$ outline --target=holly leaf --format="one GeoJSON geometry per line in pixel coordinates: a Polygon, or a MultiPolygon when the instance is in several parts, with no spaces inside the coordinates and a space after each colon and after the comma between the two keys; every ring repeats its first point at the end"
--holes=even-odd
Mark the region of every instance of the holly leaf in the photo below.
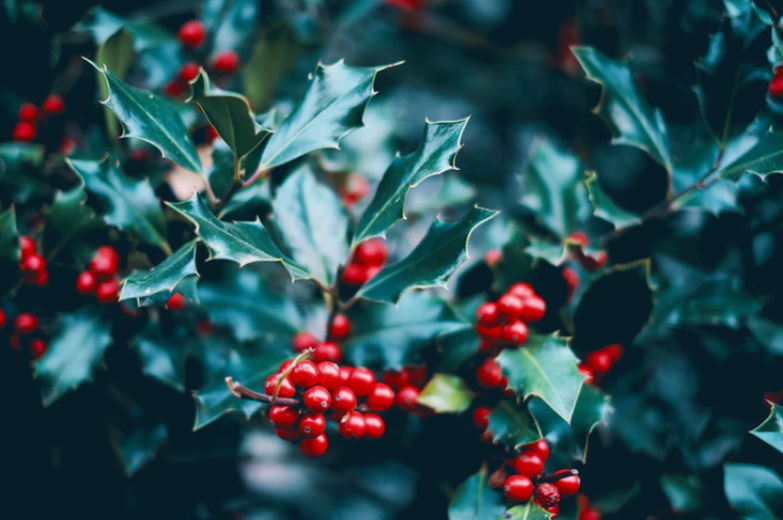
{"type": "Polygon", "coordinates": [[[125,174],[114,160],[108,159],[102,161],[66,158],[67,165],[80,177],[85,188],[99,200],[106,209],[102,216],[108,224],[133,233],[146,242],[160,248],[170,255],[171,251],[166,238],[166,226],[160,204],[148,180],[133,180],[125,174]]]}
{"type": "Polygon", "coordinates": [[[672,509],[679,512],[694,512],[703,509],[703,496],[704,489],[701,481],[696,475],[665,475],[660,476],[660,485],[670,504],[672,509]]]}
{"type": "Polygon", "coordinates": [[[132,431],[122,433],[113,437],[113,443],[125,470],[126,475],[131,476],[154,458],[160,447],[168,437],[167,427],[161,423],[135,424],[132,431]]]}
{"type": "Polygon", "coordinates": [[[228,144],[237,160],[243,158],[257,147],[267,136],[271,134],[271,130],[261,127],[255,120],[247,100],[244,96],[212,87],[205,71],[201,69],[196,79],[191,83],[192,93],[189,102],[197,103],[203,110],[209,121],[224,141],[228,144]]]}
{"type": "Polygon", "coordinates": [[[605,120],[613,135],[613,143],[634,146],[644,150],[669,171],[673,168],[669,150],[666,124],[660,111],[650,106],[639,89],[633,77],[630,67],[626,64],[609,58],[593,47],[577,47],[572,50],[584,70],[587,78],[601,84],[603,88],[601,100],[594,111],[605,120]]]}
{"type": "Polygon", "coordinates": [[[590,202],[592,203],[594,215],[605,220],[613,225],[618,229],[640,222],[640,217],[619,207],[611,199],[602,189],[595,173],[596,172],[588,172],[585,178],[584,183],[589,195],[590,202]]]}
{"type": "Polygon", "coordinates": [[[748,520],[779,520],[778,512],[783,511],[783,483],[778,475],[770,469],[762,466],[746,464],[725,464],[724,469],[724,490],[728,501],[741,518],[748,520]]]}
{"type": "Polygon", "coordinates": [[[246,46],[247,41],[252,37],[257,24],[259,9],[259,3],[255,0],[214,0],[205,3],[202,18],[209,34],[213,34],[214,48],[211,58],[221,51],[227,49],[239,50],[246,46]]]}
{"type": "Polygon", "coordinates": [[[17,282],[19,272],[20,251],[19,236],[17,229],[15,212],[14,208],[10,208],[5,211],[0,213],[0,296],[17,282]]]}
{"type": "Polygon", "coordinates": [[[68,191],[57,190],[53,203],[46,209],[46,225],[43,240],[44,248],[49,258],[53,258],[74,239],[82,233],[95,225],[95,213],[86,203],[87,196],[82,186],[77,186],[68,191]]]}
{"type": "Polygon", "coordinates": [[[163,331],[159,324],[150,322],[145,329],[131,340],[140,358],[142,373],[180,392],[185,392],[185,365],[188,349],[183,348],[183,342],[185,338],[176,337],[176,332],[170,331],[163,331]]]}
{"type": "Polygon", "coordinates": [[[448,372],[455,372],[478,351],[480,339],[473,325],[464,323],[462,327],[456,328],[455,330],[444,333],[437,338],[437,345],[439,353],[439,359],[437,367],[437,371],[448,372]]]}
{"type": "Polygon", "coordinates": [[[292,172],[279,189],[272,203],[275,223],[294,260],[307,270],[309,276],[328,286],[333,285],[338,268],[348,257],[349,249],[347,240],[349,221],[343,206],[333,190],[317,181],[309,166],[292,172]]]}
{"type": "Polygon", "coordinates": [[[198,277],[196,265],[196,240],[192,240],[181,247],[173,254],[157,266],[147,270],[136,270],[123,280],[120,295],[120,301],[136,298],[141,306],[141,298],[149,298],[160,293],[167,297],[186,277],[198,277]]]}
{"type": "Polygon", "coordinates": [[[727,146],[722,160],[716,172],[717,176],[731,180],[737,181],[747,172],[758,175],[764,179],[769,174],[783,171],[783,133],[775,132],[770,128],[760,133],[749,131],[732,140],[727,146]]]}
{"type": "Polygon", "coordinates": [[[261,159],[260,168],[267,169],[289,162],[314,150],[325,148],[339,148],[340,140],[353,129],[363,126],[363,113],[370,99],[374,94],[373,83],[378,72],[392,66],[370,67],[365,68],[346,66],[342,60],[330,65],[318,65],[304,98],[294,110],[279,126],[277,130],[266,142],[261,159]]]}
{"type": "Polygon", "coordinates": [[[396,303],[404,291],[416,287],[445,287],[450,275],[467,259],[467,248],[471,234],[476,227],[496,216],[498,212],[475,206],[463,218],[453,221],[435,220],[422,240],[408,256],[393,264],[388,265],[362,287],[357,294],[362,297],[373,300],[390,303],[396,303]]]}
{"type": "Polygon", "coordinates": [[[416,151],[404,156],[396,156],[384,174],[371,201],[360,218],[354,233],[353,241],[354,245],[373,236],[385,236],[386,232],[399,221],[405,219],[405,206],[408,193],[426,179],[456,169],[456,156],[462,145],[461,139],[469,118],[456,121],[426,122],[423,138],[416,151]]]}
{"type": "Polygon", "coordinates": [[[523,505],[518,505],[511,508],[502,516],[502,520],[549,520],[553,516],[532,501],[530,501],[523,505]]]}
{"type": "Polygon", "coordinates": [[[751,431],[752,434],[770,445],[783,454],[783,406],[770,402],[770,414],[765,421],[751,431]]]}
{"type": "Polygon", "coordinates": [[[180,115],[169,100],[152,92],[141,90],[131,86],[110,73],[105,65],[101,66],[87,60],[103,75],[110,95],[101,103],[110,108],[124,126],[124,132],[121,137],[140,139],[151,144],[160,150],[163,157],[168,158],[184,168],[196,172],[202,172],[202,166],[196,148],[180,115]]]}
{"type": "Polygon", "coordinates": [[[508,401],[503,401],[491,410],[488,429],[492,434],[494,443],[501,443],[514,449],[537,440],[541,438],[541,434],[537,425],[526,409],[508,401]]]}
{"type": "Polygon", "coordinates": [[[436,373],[422,390],[419,396],[418,403],[425,406],[429,407],[437,413],[460,413],[466,410],[470,405],[474,396],[473,392],[468,388],[463,379],[458,376],[446,374],[436,373]]]}
{"type": "Polygon", "coordinates": [[[63,315],[60,320],[58,330],[51,341],[46,353],[35,365],[37,378],[41,381],[44,405],[49,406],[67,392],[90,380],[97,367],[102,364],[104,351],[112,342],[109,325],[103,321],[100,315],[91,310],[85,309],[75,313],[63,315]]]}
{"type": "Polygon", "coordinates": [[[553,335],[532,335],[523,347],[504,350],[497,359],[503,373],[508,379],[508,386],[519,396],[525,399],[536,395],[545,402],[570,425],[584,378],[577,369],[578,360],[569,347],[567,339],[553,335]]]}
{"type": "Polygon", "coordinates": [[[767,319],[758,315],[750,315],[746,321],[746,325],[755,339],[771,353],[777,355],[783,355],[783,326],[773,321],[767,319]]]}
{"type": "Polygon", "coordinates": [[[488,469],[483,465],[479,472],[470,477],[459,486],[452,497],[448,507],[448,520],[498,520],[505,511],[504,498],[500,491],[490,488],[488,484],[488,469]]]}

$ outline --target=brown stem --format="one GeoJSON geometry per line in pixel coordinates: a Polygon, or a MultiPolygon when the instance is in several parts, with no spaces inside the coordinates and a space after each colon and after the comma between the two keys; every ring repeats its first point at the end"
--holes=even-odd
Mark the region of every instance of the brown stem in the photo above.
{"type": "Polygon", "coordinates": [[[291,398],[277,397],[259,393],[254,391],[235,381],[230,376],[225,378],[226,384],[233,395],[238,398],[243,399],[252,400],[265,403],[282,405],[295,407],[301,404],[298,399],[291,398]]]}
{"type": "Polygon", "coordinates": [[[247,187],[254,183],[259,177],[267,175],[269,170],[262,169],[258,169],[255,173],[246,180],[242,182],[242,187],[247,187]]]}
{"type": "Polygon", "coordinates": [[[548,475],[543,475],[536,480],[539,483],[547,482],[552,483],[568,477],[575,476],[579,476],[579,471],[575,469],[571,469],[569,470],[563,471],[548,475]]]}
{"type": "Polygon", "coordinates": [[[220,211],[224,208],[231,198],[241,186],[241,181],[235,179],[232,183],[229,188],[226,192],[217,203],[214,209],[214,214],[219,215],[220,211]]]}

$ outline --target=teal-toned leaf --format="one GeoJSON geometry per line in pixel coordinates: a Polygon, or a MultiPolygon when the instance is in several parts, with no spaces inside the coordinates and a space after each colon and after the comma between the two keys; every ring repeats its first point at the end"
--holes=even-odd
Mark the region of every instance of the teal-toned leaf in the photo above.
{"type": "Polygon", "coordinates": [[[158,247],[170,254],[170,250],[166,237],[166,227],[161,206],[148,180],[134,180],[127,176],[112,159],[108,159],[101,162],[95,160],[70,158],[65,161],[81,179],[87,191],[97,197],[106,209],[103,215],[105,221],[109,224],[134,233],[142,240],[158,247]]]}
{"type": "Polygon", "coordinates": [[[716,179],[704,188],[699,190],[692,191],[678,198],[672,205],[673,209],[678,209],[682,207],[697,207],[707,211],[717,216],[721,213],[729,211],[737,212],[741,212],[738,200],[740,188],[734,182],[724,179],[716,179]]]}
{"type": "Polygon", "coordinates": [[[94,211],[86,203],[86,194],[82,186],[77,186],[68,191],[57,191],[53,202],[46,211],[46,225],[43,238],[44,250],[49,258],[54,257],[73,240],[96,224],[94,211]]]}
{"type": "Polygon", "coordinates": [[[535,215],[536,219],[560,238],[565,238],[581,227],[581,223],[588,218],[590,213],[589,204],[585,188],[582,183],[583,175],[581,163],[575,155],[568,153],[547,140],[539,139],[533,147],[528,168],[523,178],[525,189],[521,202],[535,215]]]}
{"type": "Polygon", "coordinates": [[[108,85],[109,97],[101,102],[111,109],[124,126],[123,137],[140,139],[151,144],[160,150],[163,156],[170,159],[184,168],[196,172],[202,172],[202,166],[194,144],[180,115],[168,100],[154,93],[135,88],[116,77],[103,66],[94,65],[103,75],[108,85]]]}
{"type": "Polygon", "coordinates": [[[396,303],[404,291],[416,287],[443,287],[452,273],[464,262],[467,256],[467,248],[471,233],[478,226],[494,217],[498,212],[475,206],[463,218],[455,221],[444,221],[437,219],[431,226],[426,235],[411,253],[401,261],[388,265],[359,290],[358,295],[368,299],[391,303],[396,303]]]}
{"type": "Polygon", "coordinates": [[[405,218],[405,206],[408,192],[429,177],[457,169],[455,163],[457,154],[462,145],[460,141],[468,120],[467,118],[458,121],[436,122],[427,122],[422,140],[417,150],[408,155],[396,157],[383,175],[372,200],[363,213],[357,225],[353,239],[354,244],[378,235],[384,236],[393,225],[405,218]]]}
{"type": "Polygon", "coordinates": [[[770,414],[766,420],[757,427],[751,431],[752,434],[772,446],[783,454],[783,406],[774,403],[770,403],[770,414]]]}
{"type": "Polygon", "coordinates": [[[541,438],[541,434],[536,423],[526,409],[508,401],[503,401],[493,408],[490,414],[488,430],[492,433],[493,442],[501,443],[514,449],[537,440],[541,438]]]}
{"type": "Polygon", "coordinates": [[[19,235],[17,229],[15,212],[14,208],[10,208],[0,213],[0,297],[17,282],[19,275],[19,266],[20,254],[19,235]]]}
{"type": "Polygon", "coordinates": [[[602,98],[594,111],[603,118],[612,131],[614,143],[635,146],[647,152],[670,172],[672,167],[668,143],[667,128],[660,111],[650,106],[639,89],[627,64],[608,58],[595,48],[589,47],[580,47],[572,50],[585,72],[588,78],[599,83],[603,86],[602,98]]]}
{"type": "Polygon", "coordinates": [[[131,431],[118,433],[113,436],[112,440],[127,475],[132,476],[155,457],[160,447],[169,436],[165,424],[137,421],[131,431]]]}
{"type": "Polygon", "coordinates": [[[744,173],[749,172],[764,177],[769,174],[783,171],[783,133],[768,130],[758,135],[752,132],[745,133],[732,140],[727,147],[717,172],[718,177],[738,181],[744,173]]]}
{"type": "Polygon", "coordinates": [[[739,517],[745,520],[780,520],[780,511],[783,511],[783,482],[777,474],[766,467],[747,464],[725,464],[724,489],[727,498],[733,509],[738,513],[739,517]]]}
{"type": "Polygon", "coordinates": [[[531,501],[523,505],[518,505],[511,508],[502,516],[502,520],[549,520],[553,516],[532,501],[531,501]]]}
{"type": "Polygon", "coordinates": [[[661,488],[669,501],[672,510],[682,513],[700,511],[703,507],[703,486],[701,480],[696,475],[675,475],[663,474],[660,479],[661,488]]]}
{"type": "Polygon", "coordinates": [[[178,391],[185,392],[185,364],[188,350],[183,343],[184,338],[175,337],[168,331],[164,334],[159,324],[150,322],[146,328],[132,339],[132,343],[138,353],[141,363],[142,373],[178,391]]]}
{"type": "MultiPolygon", "coordinates": [[[[99,46],[96,57],[97,65],[104,67],[117,78],[123,79],[131,66],[134,58],[133,39],[133,33],[123,26],[99,46]]],[[[120,131],[118,123],[112,112],[108,107],[104,107],[107,127],[110,137],[115,138],[120,137],[120,131]]],[[[105,99],[109,97],[108,85],[99,71],[97,75],[101,98],[105,99]]]]}
{"type": "Polygon", "coordinates": [[[271,132],[256,123],[246,98],[239,94],[222,90],[211,86],[206,72],[202,69],[196,79],[191,83],[192,93],[189,101],[198,104],[223,140],[228,144],[237,159],[241,159],[258,146],[271,132]]]}
{"type": "Polygon", "coordinates": [[[479,472],[470,477],[459,486],[452,497],[448,509],[448,520],[498,520],[505,510],[504,499],[501,491],[490,488],[488,484],[488,468],[484,465],[479,472]]]}
{"type": "Polygon", "coordinates": [[[463,326],[439,336],[437,340],[437,345],[439,353],[439,361],[437,367],[437,371],[448,372],[455,372],[467,361],[477,353],[480,343],[480,339],[472,324],[464,324],[463,326]]]}
{"type": "Polygon", "coordinates": [[[466,410],[470,405],[473,399],[473,393],[459,376],[435,373],[422,390],[418,399],[418,403],[432,409],[437,413],[460,413],[466,410]]]}
{"type": "Polygon", "coordinates": [[[307,167],[293,172],[278,190],[272,204],[275,223],[294,260],[300,265],[305,268],[311,277],[328,286],[334,283],[338,267],[347,260],[349,252],[347,238],[349,222],[343,206],[332,189],[317,181],[312,171],[307,167]]]}
{"type": "Polygon", "coordinates": [[[136,270],[123,280],[119,300],[148,298],[159,293],[163,293],[168,297],[177,286],[184,278],[198,276],[196,265],[196,248],[197,242],[193,240],[180,247],[177,251],[157,266],[147,270],[136,270]]]}
{"type": "Polygon", "coordinates": [[[211,0],[205,3],[202,15],[202,19],[207,27],[207,33],[213,35],[214,47],[212,58],[218,53],[225,50],[239,50],[244,48],[251,39],[255,31],[257,23],[260,3],[256,0],[211,0]]]}
{"type": "Polygon", "coordinates": [[[619,229],[640,222],[640,217],[619,207],[602,189],[595,173],[590,171],[585,178],[584,183],[589,194],[590,201],[593,206],[593,211],[594,215],[609,222],[619,229]]]}
{"type": "Polygon", "coordinates": [[[523,251],[534,258],[545,260],[551,264],[556,266],[561,264],[569,258],[567,249],[563,242],[550,240],[533,236],[529,236],[526,240],[527,244],[523,251]]]}
{"type": "Polygon", "coordinates": [[[50,405],[67,392],[90,380],[97,367],[102,364],[104,351],[111,344],[110,325],[102,320],[100,315],[90,310],[82,310],[75,313],[63,315],[59,321],[58,330],[50,342],[47,352],[36,364],[36,375],[42,384],[44,406],[50,405]]]}
{"type": "Polygon", "coordinates": [[[757,315],[751,315],[746,321],[747,326],[754,337],[758,341],[771,353],[779,356],[783,356],[783,325],[773,321],[769,320],[757,315]]]}
{"type": "Polygon", "coordinates": [[[532,335],[523,347],[504,350],[497,359],[503,373],[508,379],[508,386],[519,396],[526,399],[532,396],[537,396],[547,403],[554,411],[570,424],[584,379],[577,369],[578,360],[569,347],[567,339],[553,335],[532,335]]]}
{"type": "Polygon", "coordinates": [[[325,148],[337,148],[341,139],[353,129],[363,126],[363,113],[370,99],[374,94],[373,85],[377,73],[388,67],[351,67],[340,61],[330,65],[318,65],[304,98],[292,113],[280,125],[277,130],[266,142],[261,160],[261,168],[267,169],[289,162],[314,150],[325,148]]]}
{"type": "Polygon", "coordinates": [[[34,166],[38,165],[42,162],[44,154],[44,147],[39,144],[30,144],[15,142],[5,142],[0,144],[0,174],[6,171],[15,169],[20,165],[25,164],[34,166]]]}

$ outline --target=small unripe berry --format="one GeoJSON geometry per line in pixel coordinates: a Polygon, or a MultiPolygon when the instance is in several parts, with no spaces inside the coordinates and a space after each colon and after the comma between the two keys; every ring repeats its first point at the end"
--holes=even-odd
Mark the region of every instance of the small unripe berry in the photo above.
{"type": "Polygon", "coordinates": [[[337,314],[334,318],[329,333],[329,337],[336,340],[342,339],[348,336],[351,331],[351,323],[348,317],[343,314],[337,314]]]}
{"type": "Polygon", "coordinates": [[[269,408],[268,417],[271,423],[279,427],[286,428],[290,428],[297,424],[298,417],[298,413],[293,409],[288,406],[278,405],[273,405],[269,408]]]}
{"type": "Polygon", "coordinates": [[[373,238],[360,243],[357,247],[354,255],[355,261],[365,266],[381,266],[386,262],[388,255],[388,249],[384,241],[377,238],[373,238]]]}
{"type": "Polygon", "coordinates": [[[178,31],[178,37],[181,43],[186,47],[193,49],[200,46],[203,42],[206,35],[206,31],[204,26],[199,20],[192,20],[183,24],[178,31]]]}
{"type": "MultiPolygon", "coordinates": [[[[560,492],[561,496],[570,496],[575,494],[579,491],[580,485],[580,477],[577,475],[572,475],[556,481],[554,483],[560,492]]],[[[569,472],[569,470],[560,470],[553,473],[556,475],[569,472]]]]}
{"type": "Polygon", "coordinates": [[[179,77],[184,81],[189,82],[195,79],[198,75],[200,70],[200,66],[194,62],[189,62],[184,64],[181,68],[179,73],[179,77]]]}
{"type": "Polygon", "coordinates": [[[515,296],[519,298],[523,301],[536,294],[533,288],[530,284],[523,282],[519,282],[512,285],[506,292],[506,294],[510,294],[515,296]]]}
{"type": "Polygon", "coordinates": [[[322,413],[306,413],[300,418],[298,425],[298,430],[303,436],[308,438],[315,437],[324,433],[326,426],[326,419],[322,413]]]}
{"type": "Polygon", "coordinates": [[[476,374],[477,383],[484,388],[494,388],[502,385],[503,378],[500,366],[496,363],[494,359],[490,358],[482,363],[478,368],[476,374]]]}
{"type": "Polygon", "coordinates": [[[517,456],[514,460],[514,466],[517,473],[531,477],[539,475],[544,471],[544,463],[538,455],[532,454],[524,454],[524,453],[517,456]]]}
{"type": "Polygon", "coordinates": [[[219,53],[215,56],[212,62],[212,68],[217,74],[228,75],[233,74],[237,70],[239,63],[239,56],[234,50],[227,50],[219,53]]]}
{"type": "Polygon", "coordinates": [[[528,329],[524,322],[520,321],[513,321],[513,322],[503,325],[502,330],[502,338],[504,342],[513,345],[521,345],[528,339],[528,329]]]}
{"type": "Polygon", "coordinates": [[[18,114],[19,120],[28,121],[35,121],[38,117],[38,108],[34,104],[30,103],[23,103],[20,107],[18,114]]]}
{"type": "Polygon", "coordinates": [[[379,415],[372,413],[365,413],[364,417],[366,429],[366,436],[375,439],[382,437],[386,429],[384,420],[379,415]]]}
{"type": "Polygon", "coordinates": [[[328,439],[324,433],[313,438],[307,438],[302,440],[299,445],[302,454],[309,457],[318,457],[323,455],[328,450],[328,439]]]}
{"type": "Polygon", "coordinates": [[[119,284],[116,280],[108,280],[97,285],[96,292],[96,296],[99,303],[104,304],[117,303],[120,289],[119,284]]]}
{"type": "Polygon", "coordinates": [[[497,301],[498,312],[502,319],[510,321],[520,318],[523,310],[523,300],[511,294],[503,294],[497,301]]]}
{"type": "Polygon", "coordinates": [[[523,301],[523,308],[520,315],[521,319],[527,322],[533,322],[538,321],[543,318],[546,313],[546,304],[544,300],[538,296],[534,295],[523,301]]]}
{"type": "Polygon", "coordinates": [[[369,394],[366,399],[366,403],[370,410],[377,412],[381,412],[387,410],[393,405],[395,398],[395,394],[391,387],[383,383],[376,383],[369,394]]]}
{"type": "Polygon", "coordinates": [[[186,301],[184,297],[181,293],[177,292],[172,294],[166,303],[166,307],[169,311],[176,312],[185,308],[186,306],[186,301]]]}
{"type": "Polygon", "coordinates": [[[341,413],[345,413],[355,409],[357,405],[358,401],[356,394],[352,389],[346,386],[340,386],[334,390],[332,401],[332,409],[337,412],[341,413]]]}
{"type": "Polygon", "coordinates": [[[27,313],[21,313],[15,318],[14,323],[14,327],[16,331],[20,334],[29,334],[33,332],[37,329],[39,324],[37,318],[33,314],[27,313]]]}
{"type": "Polygon", "coordinates": [[[357,367],[352,370],[349,379],[348,384],[358,396],[366,396],[372,391],[376,382],[376,376],[372,371],[364,367],[357,367]]]}
{"type": "Polygon", "coordinates": [[[317,412],[324,412],[328,410],[332,403],[332,395],[324,386],[314,386],[305,391],[303,398],[304,405],[310,410],[317,412]]]}
{"type": "Polygon", "coordinates": [[[32,122],[28,121],[19,121],[15,126],[13,132],[13,140],[20,142],[32,142],[35,138],[37,134],[37,130],[35,126],[32,122]]]}
{"type": "Polygon", "coordinates": [[[37,252],[37,248],[35,242],[30,237],[22,235],[24,236],[20,236],[19,242],[20,244],[20,253],[23,258],[37,252]]]}
{"type": "Polygon", "coordinates": [[[531,479],[523,475],[512,475],[505,480],[503,488],[504,493],[507,498],[513,501],[521,502],[528,501],[531,497],[533,495],[534,487],[531,479]]]}
{"type": "Polygon", "coordinates": [[[308,388],[317,384],[319,380],[319,371],[317,366],[314,362],[307,360],[303,360],[296,364],[293,368],[290,374],[292,381],[297,387],[308,388]]]}
{"type": "Polygon", "coordinates": [[[264,386],[265,393],[271,396],[275,396],[275,391],[277,388],[277,397],[289,398],[294,396],[296,392],[295,388],[289,377],[282,378],[282,374],[273,374],[266,379],[264,386]],[[278,388],[279,383],[279,390],[278,388]]]}
{"type": "Polygon", "coordinates": [[[355,411],[350,411],[342,419],[339,426],[339,431],[343,437],[357,439],[363,437],[366,431],[366,424],[364,416],[362,413],[355,411]]]}
{"type": "Polygon", "coordinates": [[[474,424],[478,429],[482,430],[486,430],[489,425],[489,417],[492,411],[490,407],[482,405],[477,407],[472,414],[472,419],[474,424]]]}
{"type": "Polygon", "coordinates": [[[492,327],[497,325],[499,317],[497,304],[493,302],[485,302],[479,306],[476,313],[476,317],[479,324],[488,327],[492,327]]]}
{"type": "Polygon", "coordinates": [[[396,399],[396,403],[398,407],[404,410],[409,411],[416,408],[420,392],[420,389],[411,385],[407,385],[400,388],[397,393],[396,399]]]}
{"type": "Polygon", "coordinates": [[[33,360],[37,360],[44,355],[47,349],[47,343],[41,339],[37,338],[33,339],[30,345],[31,352],[31,356],[33,360]]]}
{"type": "Polygon", "coordinates": [[[95,291],[96,286],[96,282],[95,277],[92,272],[88,271],[84,271],[78,276],[76,284],[77,290],[82,294],[89,294],[95,291]]]}
{"type": "Polygon", "coordinates": [[[294,441],[298,440],[301,436],[297,429],[293,427],[289,427],[285,428],[281,427],[278,427],[274,429],[277,436],[282,439],[288,441],[294,441]]]}
{"type": "Polygon", "coordinates": [[[548,508],[559,503],[560,499],[560,493],[557,487],[551,483],[545,482],[538,485],[535,491],[535,500],[541,507],[548,508]]]}
{"type": "Polygon", "coordinates": [[[47,114],[59,114],[64,110],[65,106],[63,99],[59,96],[55,94],[50,94],[44,101],[42,105],[42,110],[47,114]]]}
{"type": "Polygon", "coordinates": [[[605,350],[598,350],[589,354],[586,359],[586,364],[595,374],[602,375],[606,373],[610,370],[612,363],[611,357],[605,350]]]}
{"type": "Polygon", "coordinates": [[[325,341],[318,345],[315,349],[312,355],[313,361],[317,362],[326,361],[339,362],[342,357],[342,352],[340,346],[330,341],[325,341]]]}
{"type": "Polygon", "coordinates": [[[356,285],[356,286],[364,284],[368,279],[366,267],[356,262],[350,262],[344,269],[341,276],[341,281],[348,285],[356,285]]]}
{"type": "Polygon", "coordinates": [[[318,346],[319,342],[315,336],[309,332],[305,331],[299,331],[293,338],[292,342],[295,352],[302,352],[310,348],[314,348],[318,346]]]}
{"type": "Polygon", "coordinates": [[[340,385],[340,368],[336,363],[328,361],[318,362],[318,371],[319,373],[318,384],[327,389],[333,389],[340,385]]]}

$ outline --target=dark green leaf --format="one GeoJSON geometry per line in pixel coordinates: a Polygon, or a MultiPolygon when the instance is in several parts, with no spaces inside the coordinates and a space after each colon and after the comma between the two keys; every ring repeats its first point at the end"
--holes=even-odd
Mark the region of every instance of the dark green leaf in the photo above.
{"type": "Polygon", "coordinates": [[[46,211],[46,224],[43,241],[46,253],[49,258],[53,258],[74,239],[89,228],[95,225],[95,213],[86,203],[86,194],[83,188],[79,186],[67,191],[57,191],[53,202],[46,211]]]}
{"type": "Polygon", "coordinates": [[[761,466],[746,464],[725,464],[724,488],[728,501],[743,520],[780,520],[780,511],[783,511],[783,483],[778,475],[771,470],[761,466]]]}
{"type": "MultiPolygon", "coordinates": [[[[119,79],[123,79],[131,66],[134,58],[133,41],[133,33],[125,27],[121,27],[99,46],[96,58],[97,64],[104,67],[119,79]]],[[[107,127],[112,138],[120,137],[120,130],[116,118],[108,107],[104,107],[107,127]]],[[[97,72],[101,99],[109,98],[108,84],[103,78],[102,73],[97,72]]]]}
{"type": "Polygon", "coordinates": [[[590,171],[585,178],[584,182],[588,192],[593,208],[594,215],[607,221],[614,225],[617,229],[640,222],[640,217],[617,206],[606,193],[602,189],[595,173],[590,171]]]}
{"type": "Polygon", "coordinates": [[[202,19],[208,29],[208,33],[214,35],[215,48],[212,56],[226,49],[239,50],[246,46],[247,41],[252,37],[257,23],[260,3],[256,0],[215,0],[205,3],[202,19]]]}
{"type": "Polygon", "coordinates": [[[474,326],[470,324],[463,324],[463,326],[452,331],[443,334],[438,338],[437,343],[440,356],[436,370],[446,372],[455,372],[468,360],[477,353],[480,342],[480,338],[476,332],[474,326]]]}
{"type": "Polygon", "coordinates": [[[20,164],[38,165],[42,162],[44,154],[44,147],[39,144],[28,144],[15,142],[0,143],[0,173],[10,170],[16,169],[20,164]]]}
{"type": "Polygon", "coordinates": [[[168,437],[167,427],[161,423],[145,423],[143,424],[136,424],[133,430],[116,435],[114,441],[115,446],[125,470],[126,474],[130,476],[134,474],[156,456],[158,450],[168,437]]]}
{"type": "Polygon", "coordinates": [[[771,353],[778,355],[783,355],[783,326],[777,323],[757,315],[751,315],[746,321],[747,326],[754,337],[758,341],[771,353]]]}
{"type": "Polygon", "coordinates": [[[774,403],[770,403],[770,414],[766,420],[750,432],[765,442],[772,446],[783,454],[783,406],[774,403]]]}
{"type": "Polygon", "coordinates": [[[744,173],[749,172],[764,177],[770,173],[783,171],[783,133],[773,132],[771,128],[759,135],[753,132],[748,132],[739,136],[731,141],[727,147],[717,172],[718,177],[738,181],[744,173]]]}
{"type": "Polygon", "coordinates": [[[184,278],[198,275],[196,267],[196,249],[197,241],[193,240],[184,245],[159,265],[148,270],[136,270],[124,279],[119,299],[122,300],[148,298],[159,293],[164,293],[167,298],[184,278]]]}
{"type": "Polygon", "coordinates": [[[553,516],[532,501],[529,501],[527,504],[515,506],[511,508],[502,516],[502,520],[549,520],[553,516]]]}
{"type": "Polygon", "coordinates": [[[479,472],[470,477],[457,488],[449,503],[448,512],[448,520],[498,520],[505,510],[504,499],[500,491],[492,489],[488,486],[488,469],[484,465],[479,472]]]}
{"type": "Polygon", "coordinates": [[[694,475],[662,475],[660,479],[661,487],[665,494],[673,510],[681,513],[698,511],[702,509],[703,505],[702,495],[704,490],[700,479],[694,475]]]}
{"type": "Polygon", "coordinates": [[[541,438],[541,434],[536,423],[526,409],[508,401],[503,401],[494,407],[489,417],[489,425],[488,430],[493,434],[493,442],[501,443],[514,449],[537,440],[541,438]]]}
{"type": "Polygon", "coordinates": [[[419,404],[429,407],[437,413],[460,413],[466,410],[470,405],[473,399],[473,393],[459,376],[436,373],[422,390],[418,400],[419,404]]]}
{"type": "Polygon", "coordinates": [[[185,391],[185,361],[187,352],[181,340],[163,333],[159,324],[151,322],[142,332],[134,337],[132,341],[139,355],[143,373],[178,391],[185,391]]]}
{"type": "Polygon", "coordinates": [[[19,265],[20,255],[19,236],[16,225],[16,218],[14,208],[10,208],[5,211],[0,213],[0,297],[17,282],[19,274],[19,265]]]}

